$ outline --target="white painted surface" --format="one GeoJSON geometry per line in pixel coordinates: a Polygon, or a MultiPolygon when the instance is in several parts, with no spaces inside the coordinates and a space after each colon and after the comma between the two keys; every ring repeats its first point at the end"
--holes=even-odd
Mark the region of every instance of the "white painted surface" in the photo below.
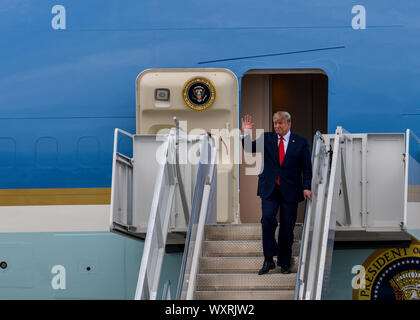
{"type": "Polygon", "coordinates": [[[4,206],[0,207],[0,233],[23,232],[69,232],[92,231],[109,231],[109,215],[110,205],[62,205],[58,206],[4,206]]]}

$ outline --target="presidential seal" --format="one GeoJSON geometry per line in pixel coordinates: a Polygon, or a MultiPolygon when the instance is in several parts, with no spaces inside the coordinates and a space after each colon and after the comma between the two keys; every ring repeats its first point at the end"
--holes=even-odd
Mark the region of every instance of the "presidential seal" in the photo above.
{"type": "Polygon", "coordinates": [[[383,249],[377,250],[365,261],[363,265],[365,269],[365,286],[359,289],[353,290],[353,299],[358,300],[420,300],[420,242],[413,241],[409,248],[399,248],[383,249]]]}
{"type": "Polygon", "coordinates": [[[184,85],[183,94],[183,98],[188,107],[194,110],[198,111],[202,111],[210,107],[214,103],[216,95],[216,91],[214,86],[210,80],[200,77],[195,78],[191,79],[184,85]]]}

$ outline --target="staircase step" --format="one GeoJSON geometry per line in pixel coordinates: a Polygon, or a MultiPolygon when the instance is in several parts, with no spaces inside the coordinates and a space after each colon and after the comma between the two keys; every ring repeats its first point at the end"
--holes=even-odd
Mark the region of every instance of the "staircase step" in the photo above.
{"type": "Polygon", "coordinates": [[[232,290],[294,290],[295,288],[297,276],[296,273],[285,274],[277,273],[269,273],[264,275],[250,274],[197,274],[196,291],[210,291],[223,290],[227,291],[232,290]]]}
{"type": "MultiPolygon", "coordinates": [[[[206,225],[205,230],[205,240],[262,240],[262,231],[260,223],[245,223],[243,224],[226,224],[210,225],[206,225]]],[[[302,235],[303,225],[301,224],[296,224],[294,231],[294,240],[300,240],[302,235]]],[[[278,229],[277,227],[276,234],[276,238],[277,240],[278,229]]]]}
{"type": "MultiPolygon", "coordinates": [[[[258,273],[258,272],[262,266],[264,260],[263,257],[200,257],[199,273],[205,274],[218,273],[258,273]]],[[[292,259],[292,263],[291,272],[296,274],[298,266],[298,257],[294,256],[292,259]]],[[[270,273],[279,273],[281,268],[277,267],[276,269],[270,271],[270,273]]]]}
{"type": "MultiPolygon", "coordinates": [[[[203,241],[202,254],[204,257],[219,256],[241,257],[248,256],[246,257],[255,256],[263,256],[262,240],[233,240],[231,241],[203,241]]],[[[298,256],[300,249],[300,241],[294,241],[292,248],[292,256],[298,256]]]]}
{"type": "Polygon", "coordinates": [[[268,290],[260,291],[255,290],[253,291],[196,291],[194,297],[195,300],[293,300],[295,292],[294,290],[280,290],[272,291],[268,290]]]}

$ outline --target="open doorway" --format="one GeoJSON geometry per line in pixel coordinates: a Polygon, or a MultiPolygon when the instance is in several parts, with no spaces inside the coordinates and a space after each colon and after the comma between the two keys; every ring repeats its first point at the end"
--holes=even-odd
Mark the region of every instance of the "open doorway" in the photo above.
{"type": "MultiPolygon", "coordinates": [[[[328,122],[328,77],[322,70],[316,69],[310,70],[253,70],[243,74],[241,86],[241,116],[248,114],[252,115],[255,128],[264,129],[264,131],[272,131],[272,114],[280,110],[290,112],[292,119],[291,131],[307,138],[312,153],[313,137],[316,131],[327,132],[328,122]]],[[[251,223],[260,222],[261,216],[261,201],[257,194],[258,175],[245,175],[245,169],[250,166],[244,163],[240,167],[240,219],[242,223],[251,223]]],[[[298,210],[297,222],[303,222],[305,202],[300,202],[298,210]]]]}

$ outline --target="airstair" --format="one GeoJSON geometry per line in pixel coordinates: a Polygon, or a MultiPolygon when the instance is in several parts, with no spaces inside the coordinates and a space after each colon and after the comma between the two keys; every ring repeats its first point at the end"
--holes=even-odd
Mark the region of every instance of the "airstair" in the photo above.
{"type": "Polygon", "coordinates": [[[190,300],[195,299],[326,299],[334,243],[350,241],[379,241],[396,243],[410,240],[409,222],[416,214],[420,200],[417,193],[420,185],[420,141],[409,129],[405,133],[387,134],[350,134],[339,126],[334,134],[315,134],[312,155],[313,171],[312,190],[314,199],[306,204],[304,225],[296,225],[293,249],[293,265],[291,274],[281,274],[277,268],[262,276],[256,275],[263,261],[260,224],[217,224],[217,151],[215,140],[210,134],[195,136],[186,135],[178,126],[165,135],[132,135],[119,129],[115,131],[110,224],[110,231],[145,241],[136,291],[135,299],[158,299],[158,287],[166,243],[181,235],[185,235],[185,247],[176,294],[171,296],[170,281],[165,287],[162,299],[190,300]],[[119,150],[122,135],[132,144],[125,154],[119,150]]]}
{"type": "Polygon", "coordinates": [[[294,299],[302,228],[301,224],[296,225],[294,232],[294,243],[292,249],[292,265],[290,274],[281,274],[279,267],[262,276],[257,274],[264,260],[262,244],[261,224],[249,224],[245,223],[233,225],[207,225],[205,229],[205,240],[203,244],[203,250],[197,277],[197,284],[194,299],[219,300],[288,300],[294,299]]]}

